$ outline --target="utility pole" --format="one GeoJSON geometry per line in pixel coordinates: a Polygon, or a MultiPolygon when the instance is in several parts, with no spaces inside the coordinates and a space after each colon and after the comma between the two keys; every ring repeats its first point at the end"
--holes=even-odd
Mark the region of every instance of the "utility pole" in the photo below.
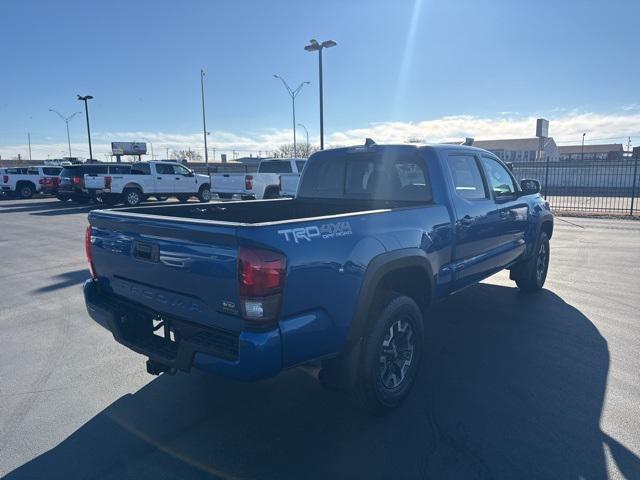
{"type": "Polygon", "coordinates": [[[586,132],[582,134],[582,139],[581,156],[581,162],[585,161],[584,160],[584,144],[586,133],[586,132]]]}
{"type": "Polygon", "coordinates": [[[204,84],[204,79],[205,73],[203,69],[201,69],[201,92],[202,108],[203,130],[204,145],[205,155],[205,161],[208,170],[208,158],[207,137],[206,121],[205,110],[204,84]]]}
{"type": "Polygon", "coordinates": [[[31,143],[30,138],[30,132],[28,132],[28,142],[29,156],[29,160],[32,161],[31,143]]]}

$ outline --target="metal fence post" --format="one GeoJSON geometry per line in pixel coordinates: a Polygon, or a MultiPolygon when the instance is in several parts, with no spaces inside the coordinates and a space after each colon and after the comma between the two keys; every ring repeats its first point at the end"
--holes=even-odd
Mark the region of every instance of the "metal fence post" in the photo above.
{"type": "Polygon", "coordinates": [[[634,212],[634,203],[636,188],[637,181],[637,177],[638,159],[640,152],[640,147],[635,147],[634,150],[635,155],[634,156],[634,164],[633,179],[631,197],[630,216],[633,216],[634,212]]]}
{"type": "Polygon", "coordinates": [[[549,164],[549,162],[550,156],[547,156],[546,159],[545,175],[544,192],[544,197],[545,201],[547,199],[548,187],[549,164]]]}

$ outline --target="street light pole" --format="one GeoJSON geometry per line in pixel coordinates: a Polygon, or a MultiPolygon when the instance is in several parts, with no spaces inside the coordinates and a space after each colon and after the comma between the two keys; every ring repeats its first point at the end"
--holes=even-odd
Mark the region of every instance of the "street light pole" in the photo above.
{"type": "Polygon", "coordinates": [[[582,134],[582,139],[581,156],[581,162],[585,161],[584,160],[584,144],[586,133],[586,132],[582,134]]]}
{"type": "Polygon", "coordinates": [[[300,92],[304,85],[311,84],[307,81],[301,83],[295,90],[292,90],[284,79],[278,75],[274,74],[274,78],[280,79],[287,91],[291,97],[292,101],[293,125],[293,157],[296,157],[297,152],[296,131],[295,105],[295,98],[300,92]]]}
{"type": "Polygon", "coordinates": [[[332,40],[329,40],[319,43],[314,39],[310,39],[310,44],[304,47],[305,50],[309,52],[318,51],[319,67],[319,92],[320,114],[320,149],[324,150],[324,130],[323,107],[323,81],[322,58],[322,50],[325,48],[330,48],[336,46],[336,42],[332,40]]]}
{"type": "Polygon", "coordinates": [[[302,127],[304,129],[306,136],[306,150],[307,156],[309,153],[309,135],[308,130],[304,124],[298,123],[298,126],[302,127]]]}
{"type": "Polygon", "coordinates": [[[31,143],[30,136],[30,132],[28,132],[28,142],[29,156],[29,160],[32,161],[31,143]]]}
{"type": "Polygon", "coordinates": [[[72,156],[70,143],[69,124],[70,120],[75,116],[82,113],[83,112],[76,112],[69,116],[70,117],[65,117],[60,113],[56,110],[50,108],[49,111],[55,113],[65,122],[66,126],[67,135],[68,141],[68,145],[69,157],[71,158],[72,156]]]}
{"type": "Polygon", "coordinates": [[[91,160],[93,159],[92,150],[90,131],[89,117],[88,110],[88,100],[95,98],[90,95],[80,96],[82,95],[77,95],[77,99],[84,102],[86,119],[89,149],[89,159],[91,160]]]}
{"type": "Polygon", "coordinates": [[[201,93],[202,107],[203,129],[204,144],[205,154],[205,162],[208,169],[208,158],[207,135],[205,109],[204,86],[204,79],[205,73],[203,69],[201,69],[201,93]]]}

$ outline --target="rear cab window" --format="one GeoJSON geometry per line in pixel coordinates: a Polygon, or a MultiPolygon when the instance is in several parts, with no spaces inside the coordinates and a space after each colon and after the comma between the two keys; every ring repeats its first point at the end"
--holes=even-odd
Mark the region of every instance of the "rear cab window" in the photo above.
{"type": "Polygon", "coordinates": [[[298,198],[319,198],[332,199],[341,198],[428,203],[432,201],[431,185],[425,163],[417,151],[407,152],[381,151],[383,152],[345,153],[336,157],[320,158],[310,162],[305,171],[298,198]]]}
{"type": "Polygon", "coordinates": [[[258,173],[292,173],[292,169],[290,161],[280,160],[274,160],[270,161],[262,161],[259,166],[258,173]]]}
{"type": "Polygon", "coordinates": [[[43,167],[42,170],[44,175],[53,176],[57,176],[60,174],[61,168],[57,167],[43,167]]]}

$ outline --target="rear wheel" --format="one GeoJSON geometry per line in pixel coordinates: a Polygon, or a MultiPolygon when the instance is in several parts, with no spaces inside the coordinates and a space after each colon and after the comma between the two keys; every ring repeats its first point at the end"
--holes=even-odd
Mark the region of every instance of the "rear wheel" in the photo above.
{"type": "Polygon", "coordinates": [[[128,188],[123,193],[124,198],[124,202],[127,206],[132,207],[139,205],[142,200],[142,194],[139,189],[133,188],[128,188]]]}
{"type": "Polygon", "coordinates": [[[198,198],[200,202],[206,203],[210,201],[212,197],[212,195],[209,187],[205,185],[203,185],[199,190],[198,194],[198,198]]]}
{"type": "Polygon", "coordinates": [[[180,194],[182,195],[177,195],[177,199],[178,199],[180,203],[186,203],[190,199],[191,195],[187,194],[180,194]]]}
{"type": "Polygon", "coordinates": [[[415,381],[421,360],[424,347],[424,329],[422,313],[414,300],[404,295],[387,293],[380,301],[365,335],[361,355],[354,394],[355,399],[365,409],[373,413],[383,413],[397,407],[407,396],[415,381]]]}
{"type": "Polygon", "coordinates": [[[519,289],[524,292],[534,292],[542,289],[546,280],[550,256],[550,245],[547,233],[543,232],[539,236],[534,255],[526,261],[514,267],[511,273],[511,277],[516,283],[519,289]]]}
{"type": "Polygon", "coordinates": [[[25,184],[21,184],[18,188],[18,196],[23,199],[28,199],[32,198],[35,192],[35,191],[34,187],[30,184],[26,183],[25,184]]]}
{"type": "Polygon", "coordinates": [[[116,205],[119,201],[119,199],[117,195],[109,194],[107,195],[102,195],[101,198],[102,203],[103,203],[108,206],[112,206],[116,205]]]}
{"type": "Polygon", "coordinates": [[[67,202],[70,198],[70,196],[68,195],[63,195],[60,194],[56,195],[56,197],[59,201],[63,202],[67,202]]]}
{"type": "Polygon", "coordinates": [[[168,196],[156,196],[158,195],[155,196],[156,200],[161,201],[166,201],[168,198],[168,196]]]}
{"type": "Polygon", "coordinates": [[[279,197],[279,190],[274,187],[270,187],[265,190],[265,192],[263,198],[266,199],[274,199],[279,197]]]}

